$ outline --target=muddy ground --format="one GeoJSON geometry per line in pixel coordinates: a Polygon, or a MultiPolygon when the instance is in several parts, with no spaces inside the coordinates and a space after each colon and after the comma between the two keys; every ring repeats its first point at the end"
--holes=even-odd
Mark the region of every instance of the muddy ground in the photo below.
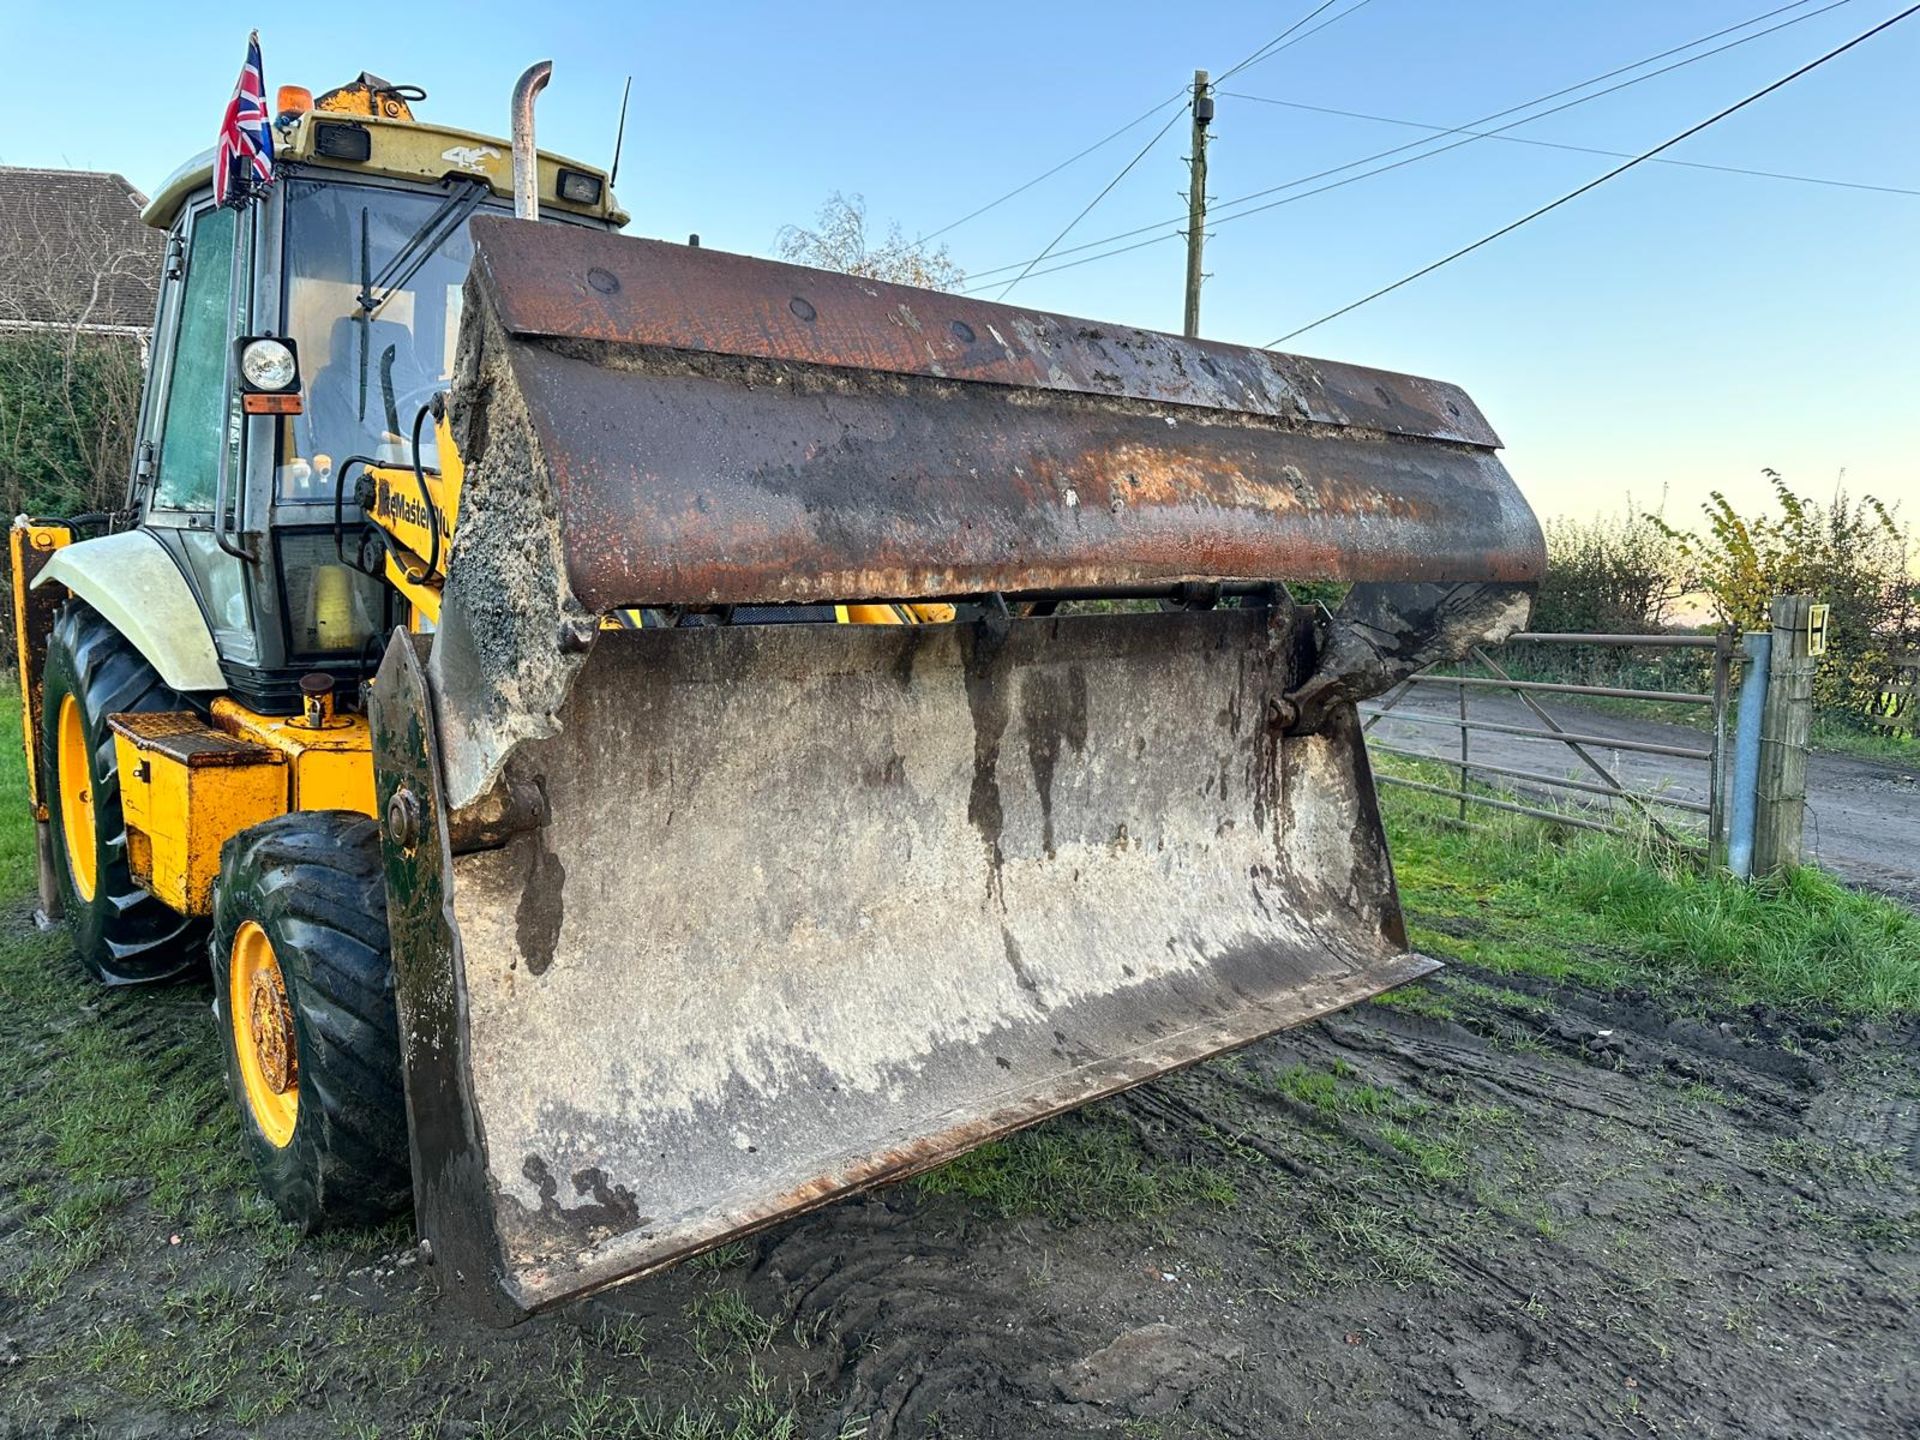
{"type": "Polygon", "coordinates": [[[1898,1436],[1920,1434],[1920,1041],[1912,1025],[1794,1018],[1455,968],[1417,986],[1020,1136],[934,1176],[806,1217],[673,1272],[504,1333],[475,1331],[436,1308],[404,1222],[373,1235],[297,1242],[252,1197],[237,1165],[204,986],[109,996],[85,988],[55,937],[0,951],[0,1435],[753,1437],[1438,1435],[1898,1436]]]}

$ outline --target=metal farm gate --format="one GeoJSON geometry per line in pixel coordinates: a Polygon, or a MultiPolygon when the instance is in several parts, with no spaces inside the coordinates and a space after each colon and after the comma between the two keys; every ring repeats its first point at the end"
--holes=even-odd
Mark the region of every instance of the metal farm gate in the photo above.
{"type": "Polygon", "coordinates": [[[1507,642],[1520,654],[1535,646],[1703,652],[1705,687],[1695,691],[1520,679],[1484,648],[1474,647],[1469,665],[1420,672],[1362,712],[1371,752],[1446,765],[1454,772],[1452,786],[1375,769],[1377,783],[1456,798],[1463,822],[1471,805],[1537,817],[1565,825],[1622,834],[1647,825],[1669,842],[1719,861],[1729,840],[1729,683],[1740,636],[1725,629],[1715,634],[1592,634],[1517,632],[1507,642]],[[1699,740],[1608,735],[1604,711],[1584,706],[1575,719],[1551,714],[1543,700],[1552,696],[1631,701],[1672,716],[1683,710],[1707,712],[1699,740]],[[1511,703],[1487,704],[1495,695],[1519,701],[1520,714],[1511,703]]]}

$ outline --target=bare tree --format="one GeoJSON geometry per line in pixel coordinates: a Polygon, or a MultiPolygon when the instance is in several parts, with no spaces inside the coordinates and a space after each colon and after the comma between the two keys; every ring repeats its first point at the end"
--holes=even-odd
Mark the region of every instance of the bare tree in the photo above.
{"type": "Polygon", "coordinates": [[[795,263],[886,281],[939,290],[957,290],[965,283],[965,272],[952,260],[944,246],[929,248],[922,242],[907,240],[898,222],[890,223],[885,243],[875,247],[868,239],[866,203],[862,195],[847,196],[836,190],[820,208],[813,227],[783,226],[776,238],[776,251],[780,258],[795,263]]]}

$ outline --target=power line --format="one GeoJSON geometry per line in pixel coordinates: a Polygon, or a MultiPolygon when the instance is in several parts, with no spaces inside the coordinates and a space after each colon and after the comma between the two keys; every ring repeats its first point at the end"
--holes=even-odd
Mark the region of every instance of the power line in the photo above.
{"type": "MultiPolygon", "coordinates": [[[[1547,101],[1652,63],[1684,50],[1691,49],[1734,31],[1753,25],[1789,10],[1800,8],[1812,0],[1794,0],[1794,2],[1672,48],[1519,104],[1514,105],[1436,135],[1377,152],[1345,164],[1316,172],[1221,203],[1216,209],[1227,209],[1284,190],[1293,189],[1319,179],[1413,149],[1449,134],[1464,133],[1468,128],[1543,104],[1547,101]]],[[[1489,132],[1482,132],[1474,138],[1497,135],[1507,130],[1596,99],[1704,59],[1798,23],[1850,2],[1846,0],[1831,0],[1819,9],[1675,63],[1548,110],[1516,120],[1489,132]]],[[[1428,151],[1340,182],[1234,215],[1220,217],[1220,224],[1328,191],[1346,184],[1445,153],[1464,144],[1471,143],[1470,139],[1428,151]]],[[[1128,239],[1181,222],[1179,216],[1168,220],[1135,228],[1072,247],[1058,253],[1073,254],[1118,240],[1128,239]]],[[[1022,262],[1013,263],[973,273],[975,279],[1017,268],[1022,262]]],[[[1119,254],[1138,247],[1128,246],[1108,253],[1119,254]]]]}
{"type": "MultiPolygon", "coordinates": [[[[1317,188],[1220,218],[1222,224],[1263,212],[1281,205],[1289,204],[1450,152],[1484,138],[1498,137],[1506,131],[1590,102],[1706,59],[1793,25],[1798,24],[1846,4],[1851,0],[1830,0],[1827,4],[1818,9],[1673,63],[1530,115],[1526,115],[1488,131],[1472,131],[1466,126],[1453,127],[1439,134],[1387,149],[1370,156],[1242,196],[1224,203],[1221,208],[1245,205],[1253,200],[1349,170],[1372,161],[1413,149],[1452,134],[1460,134],[1465,137],[1450,144],[1409,156],[1317,188]]],[[[1581,89],[1629,69],[1640,68],[1634,65],[1620,68],[1577,85],[1565,88],[1522,105],[1512,107],[1467,124],[1478,125],[1521,109],[1527,109],[1575,89],[1581,89]]],[[[1644,65],[1663,56],[1655,56],[1638,63],[1644,65]]],[[[1698,44],[1717,37],[1709,36],[1693,43],[1698,44]]],[[[1755,19],[1769,18],[1764,15],[1755,19]]]]}
{"type": "MultiPolygon", "coordinates": [[[[1447,134],[1462,133],[1478,138],[1495,138],[1509,143],[1617,158],[1629,158],[1634,153],[1535,138],[1508,135],[1495,131],[1478,132],[1391,117],[1314,105],[1236,92],[1218,92],[1227,97],[1333,116],[1363,120],[1447,134]]],[[[1903,195],[1920,195],[1920,189],[1891,186],[1717,164],[1661,158],[1653,163],[1801,183],[1903,195]]]]}
{"type": "Polygon", "coordinates": [[[1001,290],[998,298],[1003,298],[1081,222],[1158,143],[1181,117],[1177,110],[1163,126],[1082,209],[1069,224],[1012,279],[1001,290]]]}
{"type": "MultiPolygon", "coordinates": [[[[1820,9],[1699,54],[1595,92],[1513,121],[1489,131],[1464,132],[1457,130],[1448,133],[1464,133],[1464,138],[1438,148],[1414,155],[1305,191],[1243,210],[1221,218],[1218,223],[1224,224],[1249,217],[1277,207],[1290,204],[1422,161],[1427,160],[1474,143],[1481,138],[1496,138],[1506,130],[1550,116],[1707,58],[1738,45],[1812,18],[1849,2],[1849,0],[1833,0],[1820,9]]],[[[1227,204],[1236,205],[1292,186],[1281,186],[1242,197],[1227,204]]],[[[1410,143],[1417,145],[1428,142],[1423,140],[1410,143]]],[[[1328,174],[1336,173],[1338,169],[1321,173],[1328,174]]],[[[1436,136],[1427,139],[1444,138],[1436,136]]]]}
{"type": "Polygon", "coordinates": [[[961,217],[921,236],[911,243],[916,247],[950,231],[1000,206],[1105,146],[1169,106],[1180,101],[1187,92],[1183,88],[1097,141],[1038,175],[961,217]]]}
{"type": "MultiPolygon", "coordinates": [[[[1469,127],[1484,124],[1590,87],[1757,24],[1790,10],[1801,9],[1812,0],[1796,0],[1767,12],[1664,51],[1479,118],[1444,133],[1464,133],[1469,127]]],[[[1588,102],[1708,58],[1843,6],[1852,0],[1831,0],[1820,8],[1638,76],[1534,115],[1527,116],[1496,129],[1509,129],[1588,102]]],[[[1435,139],[1444,138],[1444,134],[1413,141],[1223,203],[1231,207],[1415,149],[1435,139]]],[[[1445,153],[1459,145],[1442,147],[1411,158],[1415,160],[1445,153]]],[[[1366,172],[1370,175],[1400,167],[1393,165],[1366,172]]],[[[1473,136],[1457,144],[1472,143],[1473,136]]]]}
{"type": "Polygon", "coordinates": [[[1253,60],[1249,64],[1261,64],[1281,52],[1303,42],[1323,30],[1347,18],[1372,1],[1370,0],[1358,0],[1346,10],[1332,16],[1288,42],[1275,48],[1253,60]]]}
{"type": "Polygon", "coordinates": [[[1622,164],[1474,242],[1366,296],[1268,342],[1264,348],[1272,348],[1404,286],[1512,232],[1588,192],[1752,104],[1905,19],[1920,11],[1920,4],[1915,4],[1665,141],[1627,160],[1622,164]]]}
{"type": "MultiPolygon", "coordinates": [[[[918,237],[911,245],[917,247],[966,223],[1014,198],[1105,146],[1166,108],[1186,97],[1188,91],[1183,88],[1104,137],[1040,174],[954,221],[918,237]]],[[[1341,20],[1368,4],[1371,0],[1359,0],[1348,9],[1290,41],[1286,38],[1339,1],[1325,0],[1321,4],[1224,73],[1222,79],[1263,61],[1341,20]]],[[[997,268],[1001,271],[1018,268],[1017,263],[997,268]]],[[[1048,252],[1043,252],[1029,264],[1035,263],[1048,252]]]]}
{"type": "MultiPolygon", "coordinates": [[[[1105,146],[1168,106],[1184,98],[1188,91],[1182,89],[1092,144],[1031,179],[967,214],[916,239],[912,245],[921,245],[999,206],[1105,146]]],[[[1347,17],[1372,0],[1363,0],[1288,43],[1280,43],[1340,0],[1325,0],[1316,8],[1222,74],[1222,80],[1299,43],[1318,31],[1347,17]]]]}
{"type": "MultiPolygon", "coordinates": [[[[1220,203],[1215,211],[1227,209],[1393,156],[1523,110],[1528,110],[1575,91],[1581,90],[1809,4],[1811,0],[1797,0],[1647,57],[1470,121],[1434,136],[1428,136],[1220,203]]],[[[1466,144],[1566,110],[1711,57],[1840,7],[1851,0],[1831,0],[1820,8],[1615,85],[1454,143],[1427,151],[1302,194],[1218,218],[1221,225],[1442,154],[1466,144]]],[[[1060,254],[1073,254],[1185,222],[1183,217],[1174,217],[1066,248],[1060,254]]],[[[972,272],[974,280],[1021,267],[1023,261],[972,272]]],[[[1108,253],[1117,255],[1138,247],[1128,246],[1108,253]]]]}
{"type": "Polygon", "coordinates": [[[1223,81],[1256,63],[1302,26],[1336,4],[1339,0],[1325,0],[1315,8],[1237,63],[1221,73],[1216,82],[1223,81]]]}
{"type": "MultiPolygon", "coordinates": [[[[1187,91],[1183,88],[1099,140],[1049,169],[960,218],[922,236],[912,243],[917,247],[999,206],[1105,146],[1170,105],[1186,97],[1187,91]]],[[[1220,81],[1263,61],[1362,8],[1371,0],[1360,0],[1350,8],[1289,43],[1284,43],[1288,37],[1340,0],[1324,0],[1318,6],[1222,74],[1220,81]]]]}
{"type": "MultiPolygon", "coordinates": [[[[1034,271],[1029,278],[1037,278],[1171,240],[1183,238],[1184,230],[1174,230],[1129,245],[1034,271]]],[[[961,294],[976,294],[992,288],[998,281],[988,282],[963,288],[961,294]]]]}
{"type": "Polygon", "coordinates": [[[1347,17],[1371,1],[1361,0],[1346,10],[1288,43],[1283,43],[1303,26],[1336,4],[1339,0],[1325,0],[1321,4],[1276,36],[1221,74],[1214,83],[1218,84],[1243,70],[1260,63],[1308,38],[1313,34],[1347,17]]]}

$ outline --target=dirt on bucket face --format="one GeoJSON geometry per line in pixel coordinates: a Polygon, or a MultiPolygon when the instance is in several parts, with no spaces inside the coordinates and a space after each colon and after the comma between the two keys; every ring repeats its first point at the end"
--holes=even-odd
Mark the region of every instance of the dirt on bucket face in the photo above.
{"type": "Polygon", "coordinates": [[[1895,1436],[1920,1428],[1920,1376],[1912,1363],[1920,1280],[1920,1037],[1911,1026],[1797,1019],[1763,1009],[1681,1011],[1650,996],[1453,968],[1440,976],[991,1146],[918,1180],[819,1212],[508,1332],[475,1330],[437,1307],[409,1226],[298,1241],[252,1196],[224,1095],[200,990],[105,995],[82,986],[57,939],[30,938],[20,911],[0,955],[0,1435],[882,1437],[1717,1434],[1895,1436]]]}

